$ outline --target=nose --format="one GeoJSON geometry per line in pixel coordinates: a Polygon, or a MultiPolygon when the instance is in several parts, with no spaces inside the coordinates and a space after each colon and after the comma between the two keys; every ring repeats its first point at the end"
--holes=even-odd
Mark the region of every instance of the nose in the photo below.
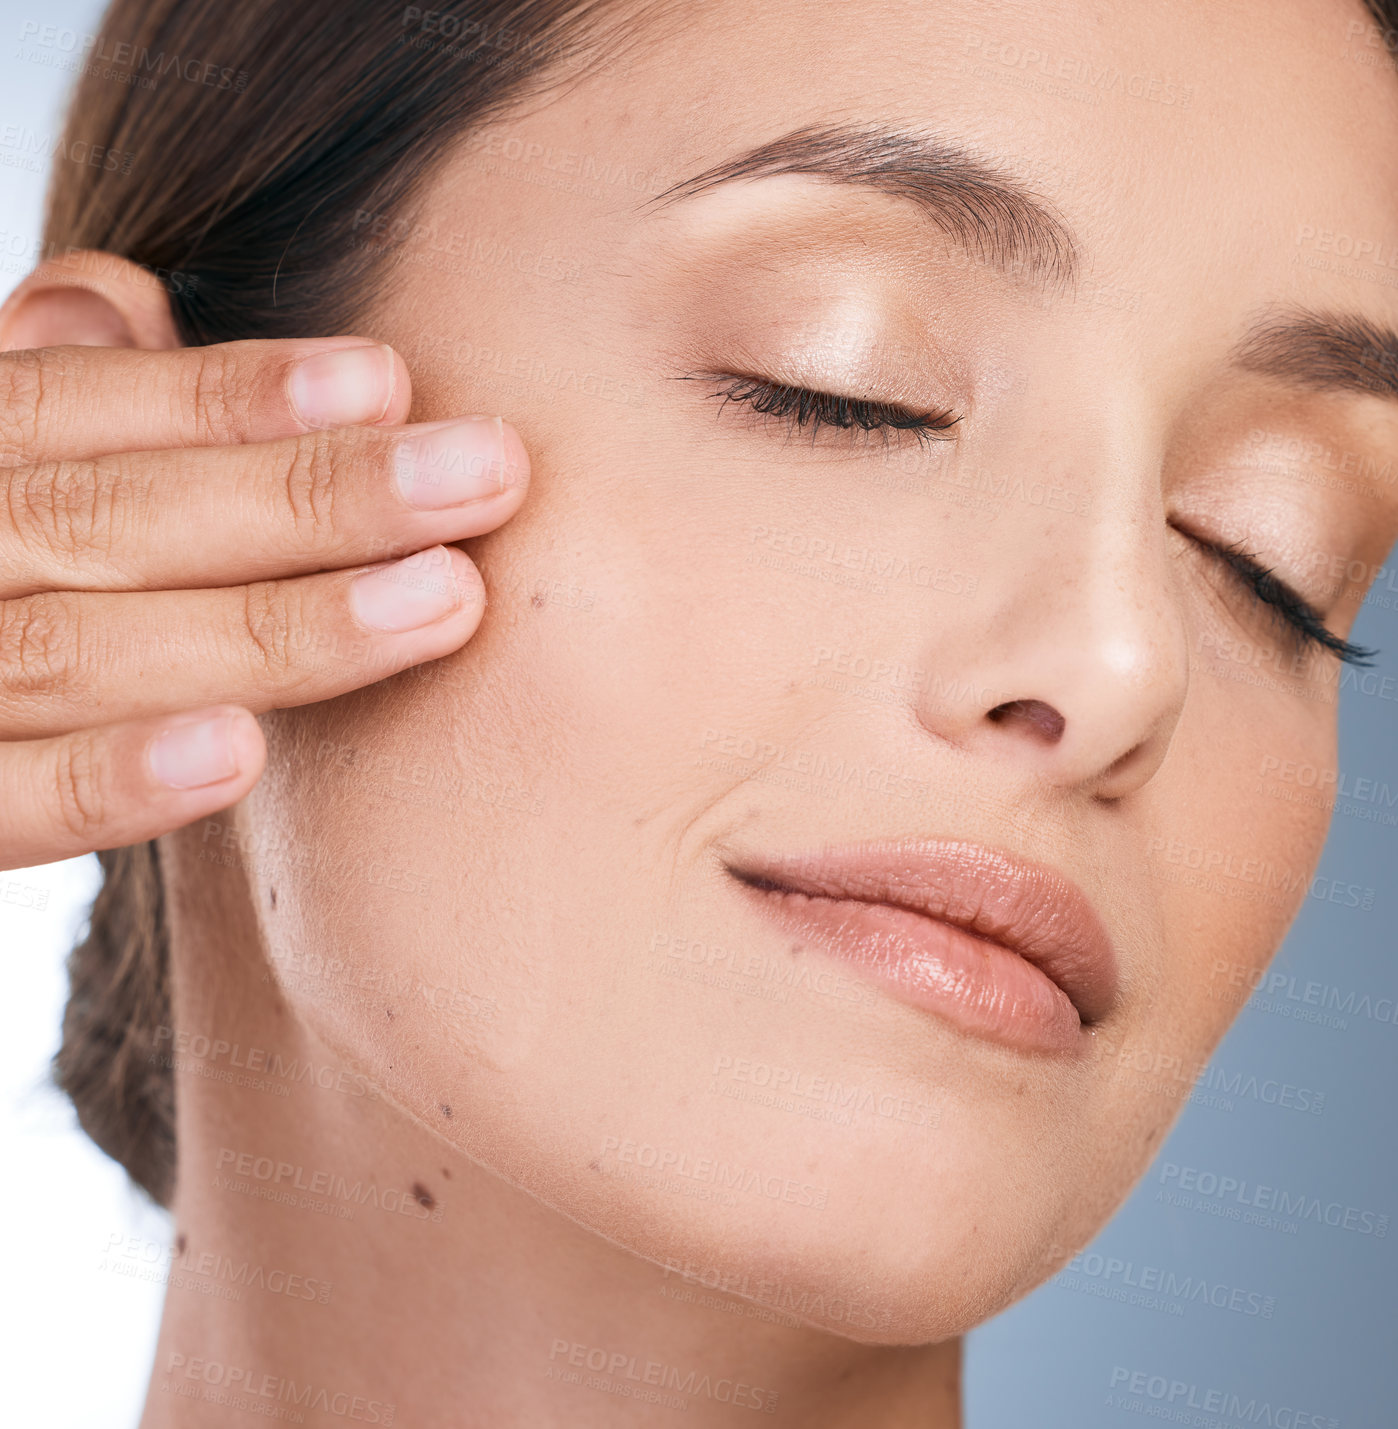
{"type": "Polygon", "coordinates": [[[939,673],[917,697],[916,716],[928,733],[972,754],[1017,762],[1051,784],[1117,800],[1144,786],[1161,766],[1183,707],[1188,683],[1188,636],[1171,580],[1164,515],[1158,497],[1141,494],[1096,500],[1093,514],[1040,512],[998,525],[997,546],[984,548],[974,613],[928,637],[922,653],[924,667],[939,673]]]}

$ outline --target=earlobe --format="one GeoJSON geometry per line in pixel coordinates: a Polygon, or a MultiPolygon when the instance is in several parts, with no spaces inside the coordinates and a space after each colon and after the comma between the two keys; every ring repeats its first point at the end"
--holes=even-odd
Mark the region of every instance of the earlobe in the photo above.
{"type": "Polygon", "coordinates": [[[76,250],[43,262],[18,285],[0,309],[0,351],[66,345],[87,345],[165,349],[182,346],[171,312],[168,293],[156,275],[126,258],[93,250],[76,250]]]}

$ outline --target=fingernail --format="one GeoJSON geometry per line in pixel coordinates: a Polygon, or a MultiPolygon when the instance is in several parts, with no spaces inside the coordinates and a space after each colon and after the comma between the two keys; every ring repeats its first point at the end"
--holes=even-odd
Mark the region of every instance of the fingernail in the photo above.
{"type": "Polygon", "coordinates": [[[439,619],[460,607],[464,594],[451,553],[439,545],[383,568],[365,573],[356,578],[351,587],[351,605],[361,624],[376,630],[395,633],[416,629],[439,619]]]}
{"type": "Polygon", "coordinates": [[[148,761],[155,778],[171,788],[182,789],[199,787],[224,780],[236,773],[238,768],[232,741],[233,715],[222,714],[202,721],[185,722],[167,729],[154,740],[149,749],[148,761]]]}
{"type": "Polygon", "coordinates": [[[515,473],[516,464],[507,461],[503,423],[501,417],[476,416],[442,423],[426,424],[399,442],[395,455],[394,471],[398,489],[407,503],[418,509],[442,509],[501,494],[515,473]]]}
{"type": "Polygon", "coordinates": [[[319,353],[303,360],[292,369],[287,381],[287,395],[294,413],[304,425],[313,428],[328,428],[368,423],[378,420],[387,409],[392,396],[394,373],[391,350],[383,345],[346,348],[319,353]]]}

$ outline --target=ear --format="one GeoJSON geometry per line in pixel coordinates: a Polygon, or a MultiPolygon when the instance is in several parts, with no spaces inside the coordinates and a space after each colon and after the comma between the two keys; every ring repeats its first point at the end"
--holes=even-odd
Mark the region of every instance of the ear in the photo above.
{"type": "Polygon", "coordinates": [[[125,258],[94,250],[71,250],[56,258],[47,259],[23,279],[0,308],[0,351],[70,344],[165,349],[183,346],[176,330],[166,288],[156,274],[125,258]]]}

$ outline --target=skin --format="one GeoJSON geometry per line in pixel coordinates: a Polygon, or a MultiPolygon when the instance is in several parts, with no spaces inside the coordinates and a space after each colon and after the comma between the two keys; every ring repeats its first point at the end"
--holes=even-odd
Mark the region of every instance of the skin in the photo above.
{"type": "Polygon", "coordinates": [[[0,783],[8,813],[0,839],[0,866],[16,867],[146,839],[220,807],[252,786],[264,767],[265,743],[251,713],[321,698],[459,647],[478,626],[485,600],[478,573],[465,554],[424,540],[492,529],[516,510],[528,485],[528,460],[514,430],[492,417],[470,421],[455,467],[482,475],[481,496],[465,505],[425,510],[410,505],[396,480],[400,466],[414,477],[406,487],[437,492],[447,463],[420,460],[443,423],[404,424],[411,390],[401,358],[385,346],[358,339],[239,343],[177,353],[173,323],[134,265],[101,254],[76,253],[29,276],[0,313],[1,467],[6,468],[7,510],[0,533],[0,783]],[[347,398],[317,409],[295,405],[296,374],[325,360],[371,358],[347,398]],[[352,408],[376,430],[333,429],[320,419],[329,411],[341,422],[352,408]],[[351,661],[319,658],[326,648],[356,650],[351,661]]]}
{"type": "MultiPolygon", "coordinates": [[[[1328,578],[1331,557],[1375,571],[1398,533],[1395,487],[1376,476],[1397,436],[1390,402],[1224,370],[1231,350],[1260,306],[1288,302],[1398,320],[1390,287],[1295,260],[1304,225],[1385,240],[1398,229],[1398,87],[1346,55],[1345,28],[1367,13],[1341,0],[1170,6],[848,4],[839,45],[806,0],[716,4],[664,26],[619,65],[503,122],[497,134],[675,181],[806,122],[884,120],[946,134],[1025,177],[1079,235],[1081,291],[1044,298],[965,256],[900,202],[807,179],[762,179],[648,215],[625,185],[551,186],[548,166],[492,172],[469,143],[445,159],[424,209],[430,220],[361,326],[407,360],[416,421],[505,407],[530,453],[529,501],[467,544],[492,605],[470,643],[421,670],[262,716],[267,772],[236,806],[165,837],[179,1031],[281,1059],[258,1087],[217,1080],[236,1055],[176,1046],[182,1254],[221,1254],[331,1283],[327,1304],[256,1291],[234,1302],[171,1284],[144,1426],[241,1423],[241,1412],[180,1395],[240,1367],[394,1405],[399,1424],[654,1424],[654,1404],[588,1387],[588,1350],[633,1357],[774,1393],[775,1424],[957,1425],[960,1336],[1034,1286],[1088,1242],[1153,1157],[1191,1084],[1295,914],[1325,835],[1325,812],[1268,789],[1264,759],[1333,767],[1337,666],[1326,654],[1297,662],[1271,622],[1178,525],[1263,553],[1346,635],[1369,582],[1328,578]],[[1051,865],[1087,892],[1118,948],[1122,993],[1081,1056],[1032,1055],[975,1037],[891,998],[757,918],[722,866],[736,853],[915,835],[965,838],[1051,865]],[[700,368],[874,388],[890,348],[910,395],[967,412],[955,442],[924,451],[837,432],[795,438],[683,376],[700,368]],[[1004,42],[1193,86],[1188,109],[1109,90],[1098,103],[1005,81],[1004,42]],[[812,577],[753,533],[784,531],[941,566],[959,579],[846,583],[812,577]],[[859,1087],[910,1113],[834,1121],[743,1098],[742,1062],[859,1087]],[[663,1180],[623,1156],[628,1142],[759,1169],[799,1191],[704,1199],[694,1177],[663,1180]],[[574,280],[511,268],[445,274],[439,236],[482,232],[576,264],[574,280]],[[760,977],[677,977],[694,942],[827,974],[774,1000],[760,977]],[[875,788],[808,778],[730,752],[749,739],[905,776],[875,788]],[[963,473],[1050,475],[1075,497],[1071,511],[1004,494],[949,500],[963,473]],[[1257,432],[1363,455],[1360,474],[1327,483],[1304,460],[1259,461],[1257,432]],[[831,649],[933,673],[935,681],[830,680],[831,649]],[[989,713],[1007,700],[1040,701],[1062,729],[989,713]],[[390,1209],[322,1192],[336,1178],[378,1187],[390,1209]],[[312,1209],[262,1195],[277,1179],[316,1189],[312,1209]],[[1280,892],[1237,869],[1247,859],[1288,875],[1280,892]],[[1195,855],[1235,860],[1210,881],[1190,875],[1195,855]]],[[[129,276],[99,293],[138,346],[158,346],[159,301],[129,276]]],[[[742,1422],[753,1411],[691,1392],[686,1422],[742,1422]]],[[[36,309],[31,344],[82,339],[36,309]]]]}

